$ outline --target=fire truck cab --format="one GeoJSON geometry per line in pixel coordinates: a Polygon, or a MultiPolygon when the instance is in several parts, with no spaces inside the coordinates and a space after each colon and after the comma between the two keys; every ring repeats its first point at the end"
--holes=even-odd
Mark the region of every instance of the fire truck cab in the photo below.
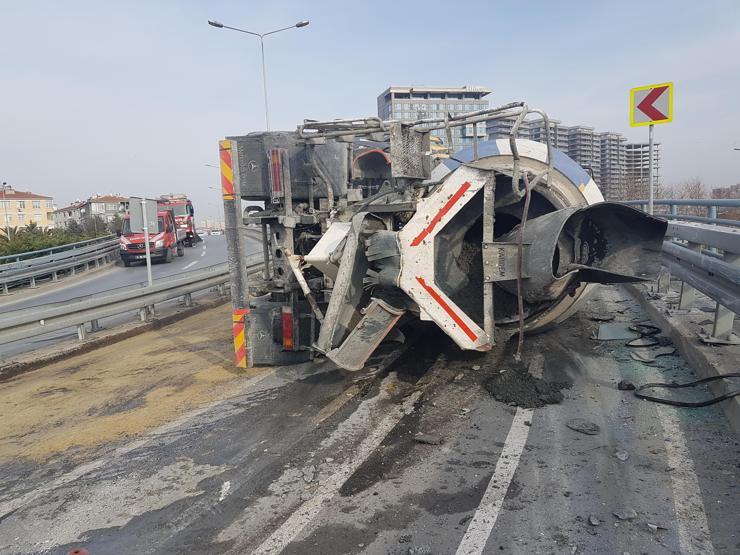
{"type": "Polygon", "coordinates": [[[196,231],[194,219],[194,208],[192,202],[183,194],[170,194],[163,195],[157,200],[159,210],[171,210],[174,215],[176,228],[185,232],[184,246],[191,247],[201,240],[196,231]]]}

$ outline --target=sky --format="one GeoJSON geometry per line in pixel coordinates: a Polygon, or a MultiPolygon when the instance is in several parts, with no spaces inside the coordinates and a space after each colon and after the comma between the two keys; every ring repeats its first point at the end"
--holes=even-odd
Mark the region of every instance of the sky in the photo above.
{"type": "Polygon", "coordinates": [[[239,1],[110,0],[20,1],[0,0],[0,179],[17,188],[53,196],[58,207],[100,192],[152,196],[170,192],[186,192],[194,201],[197,219],[218,216],[219,172],[205,164],[217,165],[219,138],[265,129],[258,38],[206,25],[208,19],[261,33],[310,19],[310,25],[265,38],[268,87],[272,129],[293,130],[302,120],[376,115],[376,96],[390,85],[445,86],[482,85],[492,89],[491,106],[521,99],[569,125],[579,124],[622,133],[631,141],[647,141],[647,128],[629,128],[629,88],[672,80],[675,84],[674,122],[655,127],[655,139],[662,144],[662,177],[666,185],[697,177],[710,187],[740,183],[740,118],[740,4],[737,0],[673,1],[435,1],[239,1]]]}

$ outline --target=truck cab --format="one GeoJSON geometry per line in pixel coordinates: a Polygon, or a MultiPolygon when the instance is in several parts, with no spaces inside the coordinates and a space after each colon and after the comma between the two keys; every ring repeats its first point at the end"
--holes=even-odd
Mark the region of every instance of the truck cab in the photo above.
{"type": "Polygon", "coordinates": [[[194,217],[194,208],[192,202],[183,194],[168,194],[160,197],[157,202],[159,210],[171,210],[173,214],[177,230],[181,230],[185,233],[184,246],[191,247],[197,242],[201,240],[196,231],[194,217]]]}
{"type": "MultiPolygon", "coordinates": [[[[184,256],[183,244],[186,238],[185,231],[176,226],[173,210],[160,210],[157,214],[157,229],[149,230],[150,253],[152,260],[159,260],[170,263],[174,256],[184,256]]],[[[121,234],[119,241],[119,252],[125,267],[129,267],[134,261],[145,261],[146,257],[145,241],[143,232],[137,233],[131,231],[130,214],[125,214],[121,234]]]]}

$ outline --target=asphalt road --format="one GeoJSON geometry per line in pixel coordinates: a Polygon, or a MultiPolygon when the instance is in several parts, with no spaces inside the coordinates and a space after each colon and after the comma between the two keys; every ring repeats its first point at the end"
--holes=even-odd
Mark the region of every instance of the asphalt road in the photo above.
{"type": "MultiPolygon", "coordinates": [[[[588,313],[613,314],[618,321],[632,322],[646,319],[637,304],[615,289],[603,289],[599,297],[560,328],[526,339],[523,364],[532,375],[553,382],[568,382],[561,402],[531,409],[498,402],[483,385],[491,378],[518,370],[507,344],[488,354],[463,353],[431,327],[388,371],[360,379],[340,373],[325,363],[253,370],[226,383],[224,396],[161,423],[149,409],[206,378],[188,374],[205,364],[222,364],[230,372],[227,313],[221,331],[201,329],[194,338],[182,331],[178,339],[180,385],[157,374],[160,364],[132,361],[124,368],[170,392],[151,398],[157,388],[130,398],[122,389],[105,405],[88,395],[81,400],[97,403],[95,410],[83,407],[71,426],[59,415],[58,434],[90,439],[99,418],[129,417],[138,432],[124,440],[53,450],[53,440],[37,436],[42,424],[18,422],[18,434],[2,438],[3,453],[14,452],[12,459],[0,458],[0,553],[61,553],[83,546],[93,554],[132,553],[468,554],[488,553],[736,553],[740,548],[739,445],[718,406],[686,410],[642,401],[616,387],[617,382],[689,381],[693,372],[680,356],[664,356],[652,367],[631,359],[623,341],[603,342],[589,339],[597,325],[588,313]],[[566,424],[578,417],[600,427],[594,435],[579,433],[566,424]],[[427,433],[432,444],[416,442],[417,433],[427,433]],[[147,432],[140,428],[148,419],[159,423],[147,432]]],[[[133,350],[128,341],[148,341],[143,335],[108,347],[94,359],[72,359],[52,369],[68,379],[66,392],[39,388],[32,373],[6,385],[19,395],[6,410],[29,410],[32,395],[58,395],[59,407],[74,407],[75,378],[95,385],[95,372],[108,366],[100,362],[133,350]]],[[[148,339],[153,342],[167,340],[163,332],[148,339]]],[[[161,351],[154,342],[151,357],[161,351]]]]}

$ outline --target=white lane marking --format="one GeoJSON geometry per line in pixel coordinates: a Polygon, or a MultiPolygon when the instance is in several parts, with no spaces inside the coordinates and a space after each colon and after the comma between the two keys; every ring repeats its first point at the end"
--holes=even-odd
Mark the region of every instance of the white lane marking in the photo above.
{"type": "Polygon", "coordinates": [[[493,475],[477,509],[456,552],[456,555],[482,554],[489,537],[498,517],[506,494],[517,467],[529,433],[530,427],[524,423],[531,420],[535,410],[518,408],[515,415],[493,475]]]}
{"type": "Polygon", "coordinates": [[[700,553],[712,555],[714,551],[701,493],[692,458],[680,426],[680,421],[676,409],[668,406],[657,404],[656,408],[659,420],[665,434],[671,441],[665,443],[668,465],[676,470],[670,473],[673,492],[673,501],[675,508],[679,546],[682,553],[700,553]]]}
{"type": "MultiPolygon", "coordinates": [[[[11,512],[24,506],[45,494],[74,481],[102,467],[126,454],[156,441],[161,446],[176,440],[177,436],[171,432],[193,419],[211,410],[219,404],[229,403],[228,399],[213,404],[202,407],[184,415],[137,440],[116,449],[110,454],[93,461],[78,466],[52,481],[13,499],[0,503],[0,521],[11,512]]],[[[245,381],[237,390],[233,391],[234,397],[247,393],[265,379],[274,374],[276,370],[272,369],[262,375],[253,377],[245,381]]]]}
{"type": "MultiPolygon", "coordinates": [[[[520,458],[527,440],[530,428],[525,422],[531,425],[534,409],[518,408],[509,431],[492,477],[477,509],[456,552],[456,555],[478,554],[482,553],[499,515],[504,499],[519,463],[520,458]]],[[[532,355],[528,370],[535,378],[542,378],[544,367],[544,356],[538,352],[532,355]]]]}
{"type": "Polygon", "coordinates": [[[197,264],[198,261],[196,260],[197,261],[193,261],[187,264],[183,269],[185,269],[185,270],[191,267],[196,264],[197,264]]]}
{"type": "Polygon", "coordinates": [[[375,451],[386,436],[406,414],[413,412],[415,403],[421,395],[421,391],[416,391],[405,400],[400,406],[396,406],[389,410],[389,414],[378,424],[360,444],[354,453],[347,457],[348,462],[340,465],[335,473],[322,483],[318,491],[312,498],[305,502],[269,537],[255,550],[253,554],[276,554],[281,552],[319,513],[363,462],[375,451]]]}
{"type": "Polygon", "coordinates": [[[200,256],[203,257],[206,255],[205,249],[204,249],[201,254],[200,256]]]}
{"type": "Polygon", "coordinates": [[[226,481],[222,484],[220,492],[219,501],[219,502],[223,501],[229,493],[230,492],[230,488],[231,486],[230,481],[226,481]]]}

